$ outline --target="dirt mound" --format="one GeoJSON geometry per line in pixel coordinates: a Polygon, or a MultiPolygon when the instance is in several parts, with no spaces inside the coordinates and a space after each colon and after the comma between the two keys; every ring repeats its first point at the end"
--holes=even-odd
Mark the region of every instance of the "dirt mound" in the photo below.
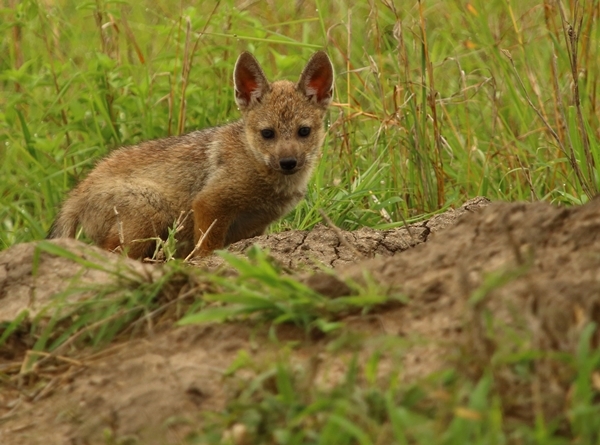
{"type": "MultiPolygon", "coordinates": [[[[285,267],[291,270],[318,270],[324,267],[338,268],[368,258],[378,256],[389,257],[425,242],[441,230],[454,224],[463,215],[475,212],[488,205],[490,201],[482,196],[468,201],[458,209],[450,209],[425,221],[390,230],[377,230],[365,228],[350,232],[319,225],[310,231],[290,231],[261,236],[241,241],[230,246],[229,251],[236,253],[243,253],[251,246],[255,244],[262,248],[269,248],[270,255],[285,267]]],[[[212,257],[207,264],[210,267],[217,267],[223,263],[219,257],[212,257]]]]}
{"type": "MultiPolygon", "coordinates": [[[[0,253],[0,322],[13,320],[21,311],[27,309],[32,317],[58,294],[67,295],[72,300],[84,299],[94,291],[93,286],[112,284],[117,287],[130,279],[142,278],[147,281],[157,280],[163,272],[160,265],[139,262],[72,239],[57,239],[48,241],[19,244],[0,253]]],[[[378,255],[390,256],[424,242],[433,234],[444,228],[454,224],[459,217],[489,204],[489,200],[480,197],[470,200],[458,209],[451,209],[426,221],[403,228],[381,231],[365,228],[351,233],[319,225],[312,231],[291,231],[262,236],[238,242],[229,247],[229,251],[242,254],[253,244],[269,249],[270,255],[290,270],[309,269],[317,270],[329,266],[338,267],[378,255]]],[[[224,265],[224,260],[214,256],[209,258],[195,261],[197,265],[215,270],[224,265]]]]}
{"type": "Polygon", "coordinates": [[[491,305],[496,315],[502,307],[511,303],[539,319],[541,327],[552,341],[552,346],[560,348],[573,348],[571,342],[575,337],[571,331],[590,321],[600,322],[600,212],[600,198],[584,206],[569,208],[557,208],[544,203],[524,204],[495,203],[471,218],[465,218],[431,241],[392,258],[369,260],[345,269],[340,273],[341,278],[361,280],[366,269],[377,282],[386,284],[391,292],[401,292],[411,297],[411,303],[417,306],[447,300],[450,305],[465,305],[470,298],[472,307],[479,304],[491,305]]]}
{"type": "MultiPolygon", "coordinates": [[[[339,274],[344,279],[362,280],[366,269],[374,281],[386,285],[390,293],[398,292],[410,297],[410,303],[388,326],[402,335],[415,332],[459,346],[472,354],[468,365],[473,373],[481,375],[498,351],[517,354],[526,343],[542,354],[560,352],[576,354],[583,330],[590,322],[600,325],[600,199],[596,199],[582,207],[558,208],[544,203],[522,204],[496,203],[469,218],[464,218],[435,239],[392,258],[369,260],[349,267],[339,274]]],[[[536,407],[551,419],[560,415],[568,401],[572,371],[553,360],[539,360],[536,366],[536,385],[524,387],[515,370],[509,365],[497,367],[496,381],[505,395],[506,413],[532,420],[536,407]]],[[[429,360],[428,370],[437,367],[443,354],[438,351],[420,356],[421,362],[429,360]]],[[[592,348],[600,347],[600,331],[596,328],[590,342],[592,348]]],[[[596,387],[600,389],[600,375],[596,375],[596,387]]]]}
{"type": "MultiPolygon", "coordinates": [[[[383,335],[416,340],[402,357],[403,380],[416,380],[457,359],[456,350],[462,350],[462,371],[480,376],[498,351],[518,351],[524,341],[541,351],[574,352],[581,332],[589,321],[600,322],[600,199],[581,207],[558,208],[545,204],[488,204],[481,198],[458,209],[407,229],[384,231],[362,230],[352,233],[320,227],[311,232],[285,232],[238,243],[229,250],[242,253],[253,241],[270,248],[271,255],[290,269],[315,269],[321,264],[336,266],[339,278],[360,282],[375,280],[381,292],[403,295],[408,303],[380,309],[368,317],[353,316],[346,319],[346,329],[372,337],[383,335]]],[[[202,423],[203,412],[222,409],[231,390],[223,375],[243,350],[257,360],[273,355],[279,346],[268,338],[268,327],[254,326],[250,323],[233,323],[200,327],[155,329],[148,336],[116,344],[104,350],[79,352],[70,358],[69,371],[54,374],[47,370],[35,390],[21,385],[18,376],[0,391],[0,442],[15,444],[70,443],[106,443],[106,437],[132,438],[142,443],[179,443],[187,432],[202,423]]],[[[535,401],[548,416],[557,415],[568,401],[570,373],[549,356],[535,362],[537,382],[524,386],[511,363],[494,365],[495,380],[506,396],[506,415],[530,419],[535,401]]],[[[34,247],[17,246],[0,254],[0,300],[9,302],[12,315],[17,311],[13,296],[26,300],[21,307],[26,307],[44,274],[52,276],[54,256],[44,250],[33,275],[30,263],[36,254],[16,254],[21,248],[33,252],[34,247]]],[[[309,339],[295,328],[281,328],[279,341],[294,340],[299,344],[291,353],[293,359],[305,364],[318,354],[322,361],[316,381],[322,384],[344,371],[347,356],[327,352],[327,339],[309,339]]],[[[62,285],[47,284],[49,295],[83,273],[75,260],[77,271],[60,273],[62,285]]],[[[160,274],[160,266],[126,263],[127,270],[146,275],[160,274]]],[[[329,288],[331,276],[316,272],[308,282],[317,288],[329,288]]],[[[596,348],[600,340],[597,330],[591,340],[596,348]]],[[[115,256],[106,255],[106,262],[116,261],[115,256]]],[[[219,261],[211,260],[209,266],[218,267],[219,261]]],[[[390,368],[395,358],[386,357],[390,368]]],[[[1,366],[13,366],[16,360],[1,366]]],[[[369,355],[368,347],[360,353],[369,355]]]]}
{"type": "Polygon", "coordinates": [[[94,285],[105,285],[112,282],[117,286],[128,278],[143,277],[148,280],[156,279],[160,274],[160,268],[111,253],[97,247],[88,245],[73,239],[58,239],[56,240],[19,244],[0,253],[0,322],[14,320],[22,310],[28,310],[31,316],[35,315],[59,294],[65,295],[72,289],[71,299],[83,299],[92,294],[94,285]],[[87,292],[82,291],[87,288],[87,292]]]}

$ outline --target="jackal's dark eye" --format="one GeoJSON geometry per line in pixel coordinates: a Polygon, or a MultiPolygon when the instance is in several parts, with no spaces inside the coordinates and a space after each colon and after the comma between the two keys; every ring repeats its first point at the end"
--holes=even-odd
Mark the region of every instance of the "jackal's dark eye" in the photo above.
{"type": "Polygon", "coordinates": [[[309,127],[300,127],[298,131],[298,135],[301,137],[306,137],[310,134],[311,130],[311,128],[309,127]]]}
{"type": "Polygon", "coordinates": [[[260,131],[261,135],[264,139],[270,139],[274,138],[275,134],[275,131],[272,129],[264,129],[260,131]]]}

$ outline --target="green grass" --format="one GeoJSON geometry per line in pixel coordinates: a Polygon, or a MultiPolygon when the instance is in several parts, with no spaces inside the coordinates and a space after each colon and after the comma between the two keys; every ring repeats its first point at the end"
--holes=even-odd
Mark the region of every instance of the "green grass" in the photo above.
{"type": "Polygon", "coordinates": [[[271,78],[295,78],[312,51],[325,47],[337,68],[335,101],[328,118],[329,133],[321,162],[304,203],[272,229],[309,228],[321,220],[319,208],[342,228],[389,225],[384,209],[394,225],[482,194],[500,200],[545,200],[567,204],[584,202],[598,191],[598,108],[596,102],[598,79],[598,27],[594,19],[598,7],[591,1],[571,10],[568,3],[525,1],[423,2],[419,3],[359,2],[350,7],[344,2],[289,2],[275,8],[252,5],[245,7],[231,0],[188,5],[174,1],[136,2],[107,1],[87,2],[25,0],[0,12],[0,91],[0,250],[17,243],[44,237],[65,195],[111,148],[222,123],[238,118],[230,81],[235,58],[242,49],[254,52],[271,78]],[[573,22],[578,40],[574,46],[564,29],[573,22]]]}
{"type": "MultiPolygon", "coordinates": [[[[224,411],[207,415],[207,425],[189,437],[189,443],[224,443],[223,438],[243,437],[245,441],[230,440],[226,443],[329,444],[474,444],[597,444],[600,439],[600,407],[592,402],[591,369],[599,365],[600,353],[589,349],[589,336],[596,327],[590,326],[582,337],[580,350],[575,357],[550,358],[532,349],[523,349],[519,362],[539,365],[545,361],[555,366],[573,360],[579,363],[567,363],[575,377],[573,400],[564,416],[546,423],[543,413],[535,407],[528,413],[537,420],[528,425],[511,418],[509,397],[515,397],[514,389],[508,391],[502,380],[509,368],[518,362],[504,353],[497,353],[494,358],[501,363],[490,368],[478,378],[469,377],[460,368],[444,370],[411,382],[403,381],[401,367],[379,373],[387,355],[394,354],[400,359],[407,347],[396,337],[380,340],[380,346],[369,356],[352,355],[346,364],[346,373],[328,385],[316,382],[319,371],[318,359],[305,361],[302,365],[294,365],[284,351],[276,361],[255,362],[245,354],[240,355],[226,382],[237,390],[224,411]]],[[[516,386],[535,378],[532,373],[522,372],[512,383],[516,386]]]]}
{"type": "Polygon", "coordinates": [[[247,250],[248,260],[227,252],[219,253],[238,272],[235,281],[228,277],[213,276],[209,279],[216,285],[218,293],[202,295],[202,301],[222,304],[209,307],[203,307],[197,312],[192,311],[179,321],[180,325],[214,322],[223,322],[227,320],[243,319],[258,314],[273,324],[292,323],[302,328],[309,334],[312,330],[327,333],[343,327],[343,323],[337,322],[336,319],[355,313],[368,313],[369,309],[386,304],[407,302],[400,295],[385,296],[386,292],[372,283],[363,287],[351,282],[353,288],[348,287],[348,296],[333,298],[323,295],[292,277],[283,275],[279,267],[271,261],[267,253],[254,246],[247,250]]]}

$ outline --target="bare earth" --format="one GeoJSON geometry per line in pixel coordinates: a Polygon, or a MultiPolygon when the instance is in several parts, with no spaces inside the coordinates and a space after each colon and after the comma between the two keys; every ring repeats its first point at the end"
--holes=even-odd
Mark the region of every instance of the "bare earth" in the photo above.
{"type": "MultiPolygon", "coordinates": [[[[580,207],[559,208],[543,203],[492,203],[478,197],[457,208],[411,227],[384,231],[365,229],[349,233],[321,226],[310,232],[292,231],[245,240],[230,247],[230,251],[242,254],[253,242],[268,249],[278,262],[321,293],[333,297],[345,294],[344,280],[375,280],[381,292],[404,295],[409,303],[380,308],[369,316],[348,315],[345,328],[365,337],[392,336],[413,341],[400,357],[387,357],[381,372],[401,361],[404,380],[417,380],[452,362],[455,367],[458,348],[469,356],[468,371],[477,376],[497,349],[512,347],[509,333],[522,332],[538,349],[574,352],[580,332],[590,320],[600,324],[600,198],[580,207]],[[490,313],[494,318],[495,337],[485,335],[490,313]],[[335,268],[337,278],[319,271],[323,265],[335,268]],[[506,332],[506,343],[498,341],[499,333],[506,332]]],[[[165,321],[100,349],[78,350],[65,346],[52,358],[54,365],[18,372],[31,345],[16,338],[0,349],[0,374],[4,375],[0,389],[0,444],[105,444],[107,430],[116,437],[131,437],[145,444],[181,443],[189,429],[200,426],[208,411],[221,410],[241,378],[225,378],[225,373],[242,349],[258,361],[274,356],[287,340],[299,341],[290,358],[305,367],[316,357],[321,358],[315,383],[325,385],[342,375],[351,353],[326,351],[329,338],[308,339],[302,331],[288,325],[278,328],[279,344],[268,338],[268,326],[237,322],[180,328],[165,321]]],[[[113,282],[118,288],[119,280],[111,270],[155,280],[162,276],[163,266],[132,261],[73,240],[57,240],[52,243],[74,253],[76,257],[103,264],[106,270],[94,270],[73,260],[36,249],[37,243],[18,245],[0,253],[0,323],[12,320],[25,308],[33,318],[58,292],[66,298],[81,299],[93,293],[93,284],[113,282]],[[70,293],[68,289],[81,288],[83,283],[90,288],[87,292],[70,293]]],[[[541,364],[538,383],[547,396],[540,403],[549,416],[564,409],[568,399],[568,376],[549,364],[546,370],[541,364]]],[[[528,417],[536,388],[516,385],[508,372],[495,376],[507,393],[514,392],[513,405],[507,407],[508,416],[528,417]]],[[[217,269],[223,261],[215,257],[199,266],[217,269]]],[[[600,345],[598,331],[592,341],[600,345]]],[[[369,354],[369,344],[360,354],[369,354]]]]}

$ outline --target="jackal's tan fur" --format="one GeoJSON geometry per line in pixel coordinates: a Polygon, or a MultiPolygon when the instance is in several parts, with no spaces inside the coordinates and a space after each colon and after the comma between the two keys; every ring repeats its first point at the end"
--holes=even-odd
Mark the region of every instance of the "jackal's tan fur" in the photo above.
{"type": "Polygon", "coordinates": [[[317,161],[324,137],[323,119],[332,96],[333,68],[325,52],[317,52],[310,59],[296,84],[283,80],[269,83],[255,58],[248,53],[242,53],[236,63],[234,77],[236,101],[242,113],[240,121],[223,126],[196,131],[185,135],[144,142],[134,146],[118,149],[98,164],[88,177],[73,190],[64,204],[49,234],[49,238],[74,237],[78,226],[98,245],[109,250],[124,248],[130,257],[137,258],[152,254],[155,243],[146,239],[156,237],[166,238],[169,229],[181,214],[193,210],[193,217],[188,218],[178,235],[178,255],[184,256],[191,252],[203,234],[208,232],[197,254],[204,255],[239,240],[262,234],[268,225],[290,211],[304,195],[309,179],[317,161]]]}

